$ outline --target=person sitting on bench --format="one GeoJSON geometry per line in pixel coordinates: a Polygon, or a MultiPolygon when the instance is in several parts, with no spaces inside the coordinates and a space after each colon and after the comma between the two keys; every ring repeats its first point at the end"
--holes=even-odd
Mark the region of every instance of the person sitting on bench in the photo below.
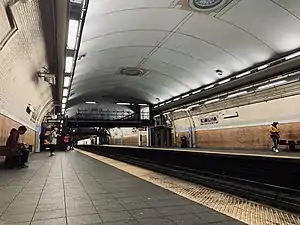
{"type": "Polygon", "coordinates": [[[28,167],[28,166],[24,164],[28,161],[28,154],[29,154],[27,150],[25,150],[25,146],[21,144],[18,143],[19,137],[21,135],[25,134],[27,130],[28,129],[24,126],[20,126],[17,131],[15,128],[11,129],[10,134],[7,140],[6,145],[8,152],[9,150],[10,155],[9,157],[13,158],[20,159],[19,166],[23,167],[28,167]]]}

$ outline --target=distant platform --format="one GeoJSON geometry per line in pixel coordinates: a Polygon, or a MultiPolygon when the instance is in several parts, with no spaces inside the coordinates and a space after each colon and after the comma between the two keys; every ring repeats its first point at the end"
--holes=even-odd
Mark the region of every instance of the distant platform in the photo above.
{"type": "Polygon", "coordinates": [[[197,152],[205,154],[227,155],[236,156],[260,157],[274,158],[289,159],[299,159],[300,161],[300,150],[297,150],[293,152],[291,152],[287,150],[283,150],[278,153],[273,152],[270,148],[270,150],[259,150],[237,149],[232,150],[228,149],[216,149],[194,148],[169,148],[147,147],[127,146],[121,145],[104,145],[108,147],[129,148],[139,148],[144,149],[161,150],[178,151],[197,152]]]}

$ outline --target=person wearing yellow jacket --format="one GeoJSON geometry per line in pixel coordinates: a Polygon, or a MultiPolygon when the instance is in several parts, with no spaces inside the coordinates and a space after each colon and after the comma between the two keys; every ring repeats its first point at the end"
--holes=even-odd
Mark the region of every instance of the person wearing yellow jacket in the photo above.
{"type": "Polygon", "coordinates": [[[270,136],[274,144],[274,147],[273,145],[272,149],[274,152],[279,152],[278,148],[280,136],[280,132],[278,128],[278,122],[273,122],[273,123],[270,128],[270,136]]]}

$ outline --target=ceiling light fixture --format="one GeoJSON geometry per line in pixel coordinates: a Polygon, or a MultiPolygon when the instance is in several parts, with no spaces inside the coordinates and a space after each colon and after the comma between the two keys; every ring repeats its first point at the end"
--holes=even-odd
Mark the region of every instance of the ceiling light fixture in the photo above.
{"type": "Polygon", "coordinates": [[[64,87],[66,88],[70,86],[71,77],[67,76],[65,76],[64,79],[64,87]]]}
{"type": "Polygon", "coordinates": [[[62,98],[62,103],[66,103],[67,102],[67,98],[65,97],[62,98]]]}
{"type": "Polygon", "coordinates": [[[287,82],[286,80],[282,80],[280,81],[264,85],[257,88],[259,90],[260,90],[272,87],[278,86],[283,84],[287,82]]]}
{"type": "Polygon", "coordinates": [[[213,85],[210,85],[204,88],[204,90],[206,90],[210,89],[214,87],[214,83],[213,85]]]}
{"type": "Polygon", "coordinates": [[[240,92],[228,95],[226,98],[231,98],[246,94],[249,93],[247,91],[244,91],[240,92]]]}
{"type": "Polygon", "coordinates": [[[65,72],[67,73],[71,73],[71,72],[73,65],[73,57],[68,57],[70,56],[66,57],[65,68],[65,72]]]}
{"type": "Polygon", "coordinates": [[[141,106],[148,106],[148,104],[146,104],[145,104],[142,103],[137,105],[141,106]]]}
{"type": "Polygon", "coordinates": [[[97,104],[97,102],[91,101],[87,101],[84,103],[89,104],[97,104]]]}
{"type": "Polygon", "coordinates": [[[290,55],[285,57],[286,60],[291,60],[289,59],[295,58],[299,56],[300,56],[300,51],[298,52],[294,52],[296,53],[290,54],[290,55]]]}
{"type": "Polygon", "coordinates": [[[187,95],[183,95],[182,98],[185,98],[190,96],[190,94],[185,94],[187,95]]]}
{"type": "Polygon", "coordinates": [[[192,92],[192,94],[196,94],[201,92],[203,90],[201,89],[199,90],[195,90],[197,91],[192,92]]]}
{"type": "Polygon", "coordinates": [[[223,84],[228,82],[232,79],[227,79],[220,81],[219,84],[223,84]]]}
{"type": "Polygon", "coordinates": [[[262,70],[268,67],[269,65],[270,64],[265,64],[263,65],[258,67],[257,70],[262,70]]]}
{"type": "Polygon", "coordinates": [[[64,88],[63,91],[63,97],[67,97],[68,96],[68,92],[69,92],[68,88],[64,88]]]}
{"type": "Polygon", "coordinates": [[[239,78],[250,74],[251,72],[252,71],[247,71],[245,72],[240,74],[235,77],[238,78],[239,78]]]}
{"type": "Polygon", "coordinates": [[[125,105],[123,106],[127,105],[126,106],[131,105],[131,103],[115,103],[118,105],[125,105]]]}
{"type": "Polygon", "coordinates": [[[216,102],[220,100],[219,98],[211,100],[205,102],[204,104],[208,104],[216,102]]]}
{"type": "Polygon", "coordinates": [[[64,102],[62,105],[62,109],[65,109],[66,108],[66,104],[64,102]]]}
{"type": "Polygon", "coordinates": [[[71,50],[75,49],[75,48],[77,37],[79,21],[77,20],[69,20],[69,28],[68,35],[67,48],[69,49],[73,49],[71,50]]]}
{"type": "Polygon", "coordinates": [[[173,99],[173,101],[177,101],[181,98],[180,97],[176,97],[178,98],[173,99]]]}

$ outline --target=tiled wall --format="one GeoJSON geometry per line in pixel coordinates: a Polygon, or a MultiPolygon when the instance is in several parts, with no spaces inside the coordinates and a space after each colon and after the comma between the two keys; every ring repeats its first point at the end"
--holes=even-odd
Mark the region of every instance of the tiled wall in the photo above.
{"type": "Polygon", "coordinates": [[[11,10],[18,28],[14,35],[4,43],[6,36],[10,33],[12,29],[9,23],[5,8],[10,0],[0,0],[0,42],[2,45],[0,48],[0,113],[13,118],[33,128],[35,127],[34,123],[30,120],[31,116],[27,114],[25,110],[29,103],[34,108],[36,112],[40,112],[45,105],[52,97],[50,85],[37,77],[37,72],[47,65],[46,48],[44,40],[42,25],[40,15],[40,0],[30,1],[17,1],[11,6],[11,10]]]}
{"type": "MultiPolygon", "coordinates": [[[[0,146],[5,146],[7,138],[8,138],[10,131],[12,128],[16,128],[17,129],[21,124],[7,117],[0,114],[0,146]]],[[[31,130],[33,129],[28,129],[26,133],[24,135],[20,136],[20,138],[19,142],[23,142],[34,146],[35,142],[35,131],[31,130]]]]}

